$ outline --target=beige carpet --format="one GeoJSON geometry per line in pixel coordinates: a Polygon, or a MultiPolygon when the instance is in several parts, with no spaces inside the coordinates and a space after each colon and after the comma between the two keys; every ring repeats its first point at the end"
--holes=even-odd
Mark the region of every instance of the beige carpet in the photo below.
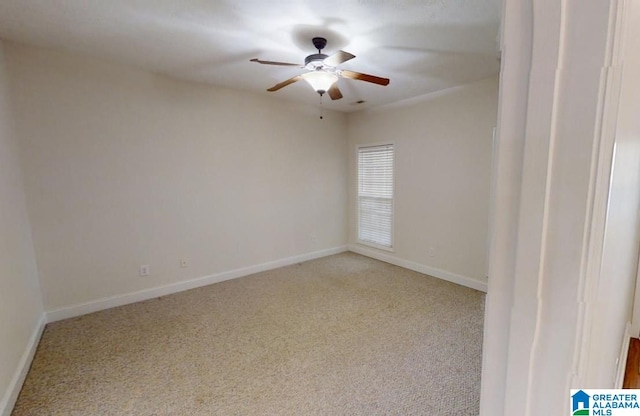
{"type": "Polygon", "coordinates": [[[152,300],[116,308],[47,325],[13,415],[415,415],[457,416],[478,415],[484,297],[482,293],[352,253],[344,253],[152,300]]]}

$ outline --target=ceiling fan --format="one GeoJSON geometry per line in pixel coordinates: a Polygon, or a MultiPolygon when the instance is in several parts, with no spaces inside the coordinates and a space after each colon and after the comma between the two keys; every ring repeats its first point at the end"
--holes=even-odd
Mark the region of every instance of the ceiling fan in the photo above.
{"type": "Polygon", "coordinates": [[[289,66],[298,67],[308,70],[308,72],[296,76],[275,85],[266,91],[273,92],[302,79],[308,82],[314,90],[321,96],[326,92],[333,101],[343,97],[336,83],[339,77],[364,81],[384,86],[389,84],[389,79],[347,70],[342,70],[335,68],[339,65],[351,59],[355,58],[355,55],[341,50],[330,56],[322,53],[327,43],[327,39],[320,37],[315,37],[311,40],[319,53],[306,56],[304,65],[299,64],[262,60],[255,58],[250,61],[266,65],[289,66]]]}

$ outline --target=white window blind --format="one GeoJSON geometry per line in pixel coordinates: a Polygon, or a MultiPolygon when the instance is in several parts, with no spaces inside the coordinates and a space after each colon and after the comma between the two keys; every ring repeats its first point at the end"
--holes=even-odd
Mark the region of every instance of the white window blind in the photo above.
{"type": "Polygon", "coordinates": [[[393,204],[393,170],[394,152],[393,145],[379,145],[381,146],[359,147],[358,152],[358,238],[360,242],[392,248],[393,204]]]}

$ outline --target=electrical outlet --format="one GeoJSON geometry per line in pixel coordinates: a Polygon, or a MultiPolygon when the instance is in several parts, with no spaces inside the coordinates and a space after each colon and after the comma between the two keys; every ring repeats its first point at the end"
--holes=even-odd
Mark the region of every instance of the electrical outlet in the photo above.
{"type": "Polygon", "coordinates": [[[318,237],[316,233],[311,233],[310,236],[311,241],[314,243],[318,243],[318,237]]]}
{"type": "Polygon", "coordinates": [[[139,275],[143,277],[151,275],[150,274],[150,269],[149,265],[141,265],[139,269],[139,275]]]}
{"type": "Polygon", "coordinates": [[[188,267],[189,263],[188,265],[188,259],[184,258],[182,259],[180,259],[180,267],[184,268],[188,267]]]}
{"type": "Polygon", "coordinates": [[[436,255],[436,251],[434,246],[429,246],[428,249],[428,253],[427,253],[429,257],[434,258],[436,255]]]}

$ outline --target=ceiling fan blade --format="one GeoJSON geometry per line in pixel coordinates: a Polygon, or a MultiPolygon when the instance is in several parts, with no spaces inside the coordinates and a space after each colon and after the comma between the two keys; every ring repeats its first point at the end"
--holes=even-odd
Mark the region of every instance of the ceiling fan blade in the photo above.
{"type": "Polygon", "coordinates": [[[301,76],[297,76],[293,77],[276,85],[266,90],[272,92],[273,92],[298,81],[303,78],[301,76]]]}
{"type": "Polygon", "coordinates": [[[361,73],[347,70],[341,70],[339,72],[341,76],[346,78],[360,80],[384,86],[388,85],[390,81],[389,79],[361,73]]]}
{"type": "Polygon", "coordinates": [[[343,98],[343,96],[341,92],[337,86],[337,83],[334,83],[327,92],[331,99],[333,100],[337,100],[343,98]]]}
{"type": "Polygon", "coordinates": [[[293,63],[287,63],[283,62],[271,61],[260,60],[256,58],[250,60],[251,62],[255,62],[261,64],[269,65],[286,66],[303,67],[302,65],[293,63]]]}
{"type": "Polygon", "coordinates": [[[334,67],[356,57],[352,54],[341,50],[323,60],[323,64],[329,66],[334,67]]]}

